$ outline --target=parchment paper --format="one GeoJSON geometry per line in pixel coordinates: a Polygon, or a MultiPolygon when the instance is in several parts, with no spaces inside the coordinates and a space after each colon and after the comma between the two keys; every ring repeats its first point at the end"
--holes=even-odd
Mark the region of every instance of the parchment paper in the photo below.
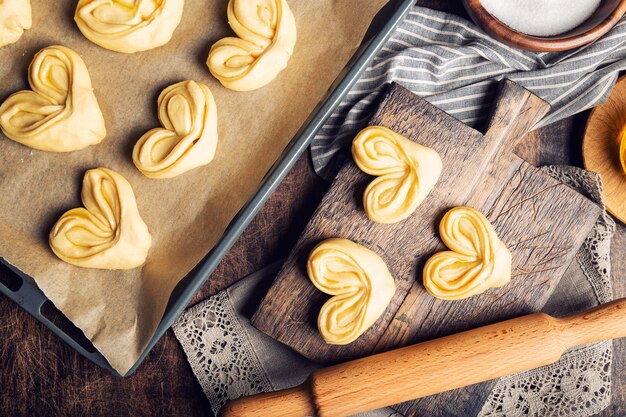
{"type": "Polygon", "coordinates": [[[358,46],[371,20],[386,0],[289,0],[298,28],[298,42],[288,68],[271,84],[255,92],[239,93],[226,90],[212,77],[204,64],[212,42],[232,33],[226,22],[227,0],[186,0],[182,20],[169,44],[155,50],[128,55],[105,50],[85,39],[72,21],[76,1],[32,0],[34,25],[17,43],[0,49],[0,101],[16,90],[28,88],[27,68],[34,54],[43,47],[55,44],[68,46],[80,53],[89,69],[94,89],[106,120],[107,136],[101,144],[71,154],[55,154],[32,150],[0,135],[0,256],[31,276],[56,306],[79,327],[119,373],[125,374],[139,357],[160,321],[173,288],[215,244],[234,215],[254,193],[264,175],[325,93],[358,46]],[[108,167],[122,174],[133,186],[141,213],[153,236],[153,244],[144,267],[129,271],[99,271],[70,266],[56,258],[47,245],[48,231],[64,211],[81,205],[80,188],[84,170],[100,166],[108,167]],[[148,129],[158,126],[156,97],[164,87],[185,79],[192,79],[208,84],[217,102],[220,138],[215,160],[209,165],[170,180],[153,180],[145,177],[132,165],[131,152],[135,141],[148,129]]]}

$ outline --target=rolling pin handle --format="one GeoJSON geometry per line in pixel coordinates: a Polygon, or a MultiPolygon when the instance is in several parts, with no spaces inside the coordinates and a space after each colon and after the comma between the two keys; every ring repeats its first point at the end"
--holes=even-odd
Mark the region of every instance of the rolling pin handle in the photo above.
{"type": "Polygon", "coordinates": [[[279,391],[254,395],[241,398],[227,402],[219,411],[218,417],[249,417],[253,416],[258,417],[312,417],[316,415],[314,404],[313,405],[307,382],[296,387],[279,391]]]}
{"type": "Polygon", "coordinates": [[[612,339],[626,337],[626,298],[622,298],[586,311],[582,313],[556,320],[557,325],[560,332],[559,337],[565,348],[568,349],[580,345],[612,339]]]}

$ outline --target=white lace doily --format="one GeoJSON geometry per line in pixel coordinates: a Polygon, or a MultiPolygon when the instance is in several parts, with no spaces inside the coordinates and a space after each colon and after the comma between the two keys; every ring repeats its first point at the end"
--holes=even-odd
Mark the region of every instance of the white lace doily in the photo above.
{"type": "Polygon", "coordinates": [[[187,355],[190,365],[211,405],[214,415],[228,399],[239,398],[242,394],[249,395],[274,390],[256,354],[254,349],[240,323],[226,291],[222,292],[200,303],[184,312],[173,327],[175,334],[187,355]]]}

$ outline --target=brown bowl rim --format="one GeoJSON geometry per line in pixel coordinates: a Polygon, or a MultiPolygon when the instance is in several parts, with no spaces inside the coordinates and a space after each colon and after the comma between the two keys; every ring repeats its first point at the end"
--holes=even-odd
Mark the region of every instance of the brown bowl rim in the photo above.
{"type": "Polygon", "coordinates": [[[464,5],[468,13],[474,22],[492,37],[508,45],[519,48],[537,52],[551,52],[567,50],[582,46],[594,41],[606,33],[617,24],[626,11],[626,0],[621,0],[613,12],[612,12],[601,22],[596,26],[582,33],[562,38],[539,37],[525,34],[517,31],[506,25],[486,10],[482,5],[480,0],[463,0],[464,5]]]}

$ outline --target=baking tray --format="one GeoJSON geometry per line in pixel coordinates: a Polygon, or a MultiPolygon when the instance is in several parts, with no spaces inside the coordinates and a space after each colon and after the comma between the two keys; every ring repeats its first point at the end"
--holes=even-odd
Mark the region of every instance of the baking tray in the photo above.
{"type": "MultiPolygon", "coordinates": [[[[414,0],[391,0],[375,17],[360,47],[329,89],[328,93],[287,146],[277,161],[265,176],[254,196],[247,202],[230,223],[218,243],[199,263],[193,270],[178,283],[171,296],[163,317],[154,335],[137,361],[125,376],[132,375],[154,346],[188,305],[192,298],[206,281],[222,259],[307,148],[315,135],[345,96],[410,9],[414,0]]],[[[11,265],[1,257],[1,262],[14,272],[21,281],[12,285],[6,285],[0,281],[0,291],[18,304],[79,353],[99,366],[108,370],[114,375],[120,376],[100,353],[77,340],[59,327],[52,320],[42,313],[42,308],[48,300],[32,278],[11,265]]]]}

